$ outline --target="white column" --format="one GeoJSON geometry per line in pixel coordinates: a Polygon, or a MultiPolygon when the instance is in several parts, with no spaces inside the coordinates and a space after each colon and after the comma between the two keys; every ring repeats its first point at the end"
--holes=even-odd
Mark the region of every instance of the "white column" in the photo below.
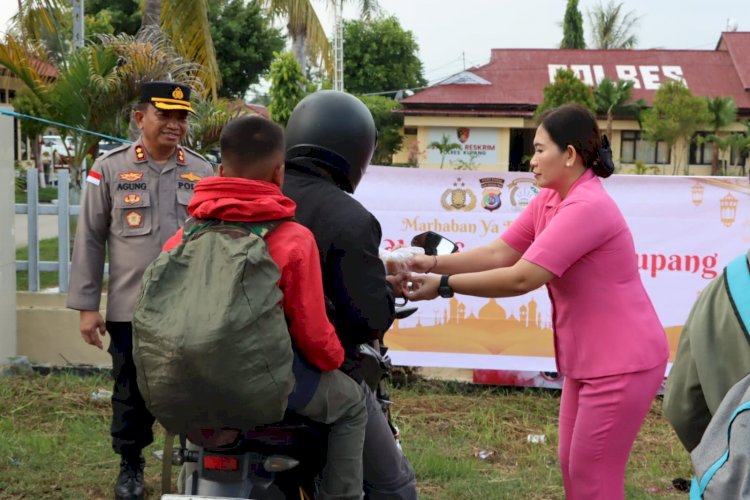
{"type": "MultiPolygon", "coordinates": [[[[14,122],[12,117],[0,114],[0,365],[7,364],[8,358],[17,354],[16,321],[16,287],[14,221],[15,208],[14,179],[14,122]]],[[[0,105],[1,109],[13,110],[12,106],[0,105]]]]}

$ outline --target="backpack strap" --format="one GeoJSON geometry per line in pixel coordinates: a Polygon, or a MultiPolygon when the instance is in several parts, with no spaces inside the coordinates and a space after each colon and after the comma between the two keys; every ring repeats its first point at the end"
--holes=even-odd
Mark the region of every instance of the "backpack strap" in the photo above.
{"type": "Polygon", "coordinates": [[[743,254],[734,259],[726,268],[726,282],[729,298],[736,315],[745,334],[750,340],[750,271],[747,256],[743,254]]]}
{"type": "Polygon", "coordinates": [[[731,435],[731,432],[734,421],[739,414],[750,409],[750,401],[742,404],[734,411],[730,419],[727,430],[727,446],[726,450],[719,459],[715,462],[707,469],[702,478],[698,481],[697,477],[692,477],[690,492],[690,500],[699,500],[703,498],[703,494],[709,482],[720,468],[727,462],[730,454],[729,444],[731,435]]]}
{"type": "Polygon", "coordinates": [[[216,219],[197,219],[191,217],[185,221],[183,228],[183,242],[193,240],[209,231],[231,231],[239,229],[247,234],[254,234],[264,239],[271,232],[285,222],[292,221],[297,221],[292,217],[273,220],[269,221],[247,222],[224,221],[216,219]]]}

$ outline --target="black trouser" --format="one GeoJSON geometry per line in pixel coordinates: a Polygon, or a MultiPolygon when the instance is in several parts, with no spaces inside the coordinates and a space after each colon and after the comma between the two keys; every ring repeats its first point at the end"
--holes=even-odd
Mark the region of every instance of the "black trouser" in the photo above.
{"type": "Polygon", "coordinates": [[[412,500],[417,498],[416,481],[411,464],[398,446],[381,405],[374,394],[365,382],[361,382],[365,394],[368,420],[365,435],[363,462],[364,489],[368,499],[373,500],[412,500]]]}
{"type": "Polygon", "coordinates": [[[132,322],[113,322],[107,321],[106,326],[111,338],[108,350],[112,358],[113,366],[112,373],[114,380],[114,387],[112,399],[112,405],[113,413],[111,426],[112,446],[115,452],[124,456],[134,456],[140,454],[141,450],[153,442],[153,434],[152,427],[155,420],[146,407],[136,382],[136,372],[132,354],[132,322]]]}

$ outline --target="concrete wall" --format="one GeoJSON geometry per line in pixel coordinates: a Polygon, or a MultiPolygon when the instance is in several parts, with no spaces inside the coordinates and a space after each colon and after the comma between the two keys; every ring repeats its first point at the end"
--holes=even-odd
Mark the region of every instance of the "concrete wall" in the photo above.
{"type": "MultiPolygon", "coordinates": [[[[82,340],[78,327],[79,313],[65,308],[65,294],[17,292],[18,354],[27,356],[32,363],[60,366],[71,364],[87,364],[111,368],[111,359],[105,349],[109,344],[109,338],[104,340],[105,351],[87,344],[82,340]]],[[[473,379],[473,371],[465,369],[422,368],[418,372],[421,376],[432,379],[453,380],[470,383],[473,379]]],[[[103,295],[102,314],[106,307],[106,295],[103,295]]]]}
{"type": "MultiPolygon", "coordinates": [[[[16,302],[15,292],[16,286],[14,222],[15,217],[14,174],[14,165],[13,120],[10,116],[0,115],[0,365],[6,364],[8,358],[16,355],[16,302]]],[[[2,106],[2,109],[13,110],[8,106],[2,106]]]]}
{"type": "MultiPolygon", "coordinates": [[[[27,356],[31,362],[58,366],[71,364],[90,364],[100,366],[111,366],[111,359],[105,349],[109,344],[109,338],[104,339],[105,351],[84,343],[79,331],[79,315],[77,311],[73,311],[65,308],[65,294],[18,292],[16,296],[17,304],[16,312],[17,326],[17,354],[27,356]]],[[[106,296],[102,296],[102,313],[106,307],[106,296]]]]}

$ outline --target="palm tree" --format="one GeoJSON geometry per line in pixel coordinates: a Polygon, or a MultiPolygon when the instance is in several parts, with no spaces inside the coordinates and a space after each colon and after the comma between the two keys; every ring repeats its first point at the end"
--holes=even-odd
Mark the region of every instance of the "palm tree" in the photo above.
{"type": "Polygon", "coordinates": [[[613,125],[613,121],[614,115],[629,115],[633,116],[640,121],[639,112],[645,106],[645,102],[641,99],[633,103],[628,104],[632,97],[632,90],[635,83],[631,80],[619,80],[615,82],[605,78],[599,83],[594,92],[597,113],[605,114],[607,118],[607,129],[606,131],[608,138],[612,139],[613,125]]]}
{"type": "Polygon", "coordinates": [[[734,133],[728,136],[726,139],[728,146],[734,150],[734,161],[733,165],[740,176],[745,176],[748,157],[745,158],[745,163],[740,169],[739,164],[740,160],[750,152],[750,123],[746,120],[742,120],[742,123],[746,126],[747,131],[740,133],[734,133]]]}
{"type": "Polygon", "coordinates": [[[461,144],[450,142],[450,139],[447,134],[443,134],[443,135],[440,141],[433,141],[428,145],[428,149],[434,149],[438,150],[441,155],[441,160],[440,169],[442,169],[444,164],[444,159],[450,152],[454,150],[461,149],[461,144]]]}
{"type": "Polygon", "coordinates": [[[600,3],[587,12],[592,31],[591,48],[598,49],[633,49],[637,43],[637,37],[633,32],[640,19],[634,12],[623,12],[623,2],[616,4],[611,0],[606,6],[600,3]]]}
{"type": "MultiPolygon", "coordinates": [[[[273,16],[286,19],[288,32],[292,42],[292,53],[302,69],[303,74],[307,74],[308,63],[308,55],[317,61],[322,61],[331,75],[333,66],[331,55],[330,44],[322,25],[314,9],[312,0],[263,0],[267,9],[273,16]]],[[[380,8],[377,0],[359,0],[361,17],[366,20],[379,13],[380,8]]],[[[327,0],[327,5],[333,7],[346,0],[327,0]]]]}
{"type": "Polygon", "coordinates": [[[720,146],[720,141],[716,140],[718,138],[717,133],[720,129],[725,127],[735,122],[737,117],[737,107],[733,97],[716,97],[712,98],[708,97],[706,99],[710,116],[709,126],[714,140],[708,142],[712,142],[712,152],[711,175],[717,175],[719,168],[718,162],[720,146]]]}
{"type": "Polygon", "coordinates": [[[221,79],[210,29],[208,18],[208,0],[145,0],[141,28],[158,25],[171,40],[173,45],[184,58],[200,65],[200,79],[204,83],[205,96],[210,95],[215,101],[217,97],[221,79]]]}
{"type": "MultiPolygon", "coordinates": [[[[101,43],[91,43],[69,55],[66,64],[54,78],[49,78],[44,70],[51,66],[43,62],[44,52],[33,42],[23,43],[8,33],[0,47],[0,62],[24,84],[22,103],[28,101],[36,116],[86,130],[91,130],[112,135],[119,135],[128,119],[131,104],[138,97],[140,84],[143,80],[164,79],[168,74],[175,80],[203,89],[197,76],[199,68],[195,63],[183,62],[164,34],[151,28],[139,32],[137,37],[122,35],[101,38],[101,43]]],[[[74,198],[80,189],[82,164],[84,159],[100,140],[99,136],[64,128],[59,132],[64,136],[73,136],[75,146],[70,167],[74,198]]]]}

